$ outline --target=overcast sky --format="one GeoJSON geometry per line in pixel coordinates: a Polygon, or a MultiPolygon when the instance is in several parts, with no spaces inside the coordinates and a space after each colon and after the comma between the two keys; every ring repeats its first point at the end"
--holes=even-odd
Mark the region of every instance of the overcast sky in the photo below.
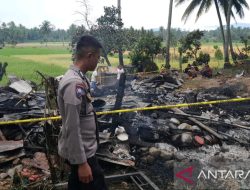
{"type": "MultiPolygon", "coordinates": [[[[74,13],[83,9],[77,1],[78,0],[0,0],[0,22],[5,22],[14,21],[18,24],[22,24],[30,28],[30,27],[39,26],[43,20],[48,20],[58,28],[62,28],[67,29],[70,24],[74,23],[79,25],[82,18],[79,14],[74,13]]],[[[132,26],[136,28],[141,28],[142,26],[147,29],[152,28],[158,28],[162,26],[167,27],[168,9],[169,0],[122,0],[122,17],[125,27],[132,26]]],[[[217,15],[215,11],[215,7],[211,7],[211,10],[200,18],[196,23],[194,14],[186,24],[180,19],[185,8],[186,4],[182,5],[184,6],[174,7],[173,14],[172,26],[176,28],[181,28],[186,30],[199,28],[202,29],[210,29],[213,27],[218,25],[217,15]]],[[[117,5],[117,0],[88,0],[91,10],[91,18],[93,22],[94,20],[103,14],[103,7],[106,6],[117,5]]],[[[250,11],[245,9],[245,17],[243,20],[237,19],[239,23],[250,23],[250,11]]],[[[250,0],[246,0],[250,3],[250,0]]]]}

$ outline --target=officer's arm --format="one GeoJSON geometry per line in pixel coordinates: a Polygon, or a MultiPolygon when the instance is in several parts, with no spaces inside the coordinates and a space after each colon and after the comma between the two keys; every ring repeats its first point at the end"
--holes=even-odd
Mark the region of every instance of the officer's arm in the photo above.
{"type": "Polygon", "coordinates": [[[77,82],[73,82],[66,87],[63,95],[65,110],[65,125],[67,129],[68,141],[67,146],[68,144],[69,155],[68,159],[71,164],[81,164],[86,162],[87,161],[85,152],[81,136],[80,123],[80,113],[81,107],[82,97],[78,95],[79,91],[77,91],[78,86],[77,82]]]}

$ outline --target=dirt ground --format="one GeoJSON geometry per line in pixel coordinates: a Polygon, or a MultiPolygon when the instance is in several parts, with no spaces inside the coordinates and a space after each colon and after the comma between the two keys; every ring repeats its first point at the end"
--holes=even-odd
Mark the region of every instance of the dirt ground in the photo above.
{"type": "Polygon", "coordinates": [[[250,91],[250,76],[249,76],[238,78],[230,76],[220,76],[209,79],[203,78],[200,76],[196,77],[198,78],[190,79],[186,80],[182,88],[182,90],[202,89],[206,89],[214,87],[218,87],[228,85],[244,84],[247,89],[246,90],[249,95],[250,91]]]}
{"type": "Polygon", "coordinates": [[[182,87],[183,90],[202,89],[206,89],[214,87],[218,87],[227,85],[231,85],[242,84],[246,86],[245,92],[250,93],[250,66],[248,65],[238,65],[230,69],[226,69],[219,71],[215,71],[213,72],[214,74],[213,78],[209,79],[199,76],[196,78],[192,79],[188,79],[188,78],[184,76],[185,80],[186,79],[184,84],[182,87]],[[240,77],[236,75],[240,75],[244,70],[244,75],[240,77]]]}

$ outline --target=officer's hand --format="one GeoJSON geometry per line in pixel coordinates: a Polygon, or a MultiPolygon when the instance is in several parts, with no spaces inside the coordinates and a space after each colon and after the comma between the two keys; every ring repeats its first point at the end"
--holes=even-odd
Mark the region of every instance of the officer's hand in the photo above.
{"type": "Polygon", "coordinates": [[[78,169],[78,173],[79,179],[82,183],[89,183],[93,180],[92,171],[88,163],[86,162],[84,163],[79,165],[78,169]]]}

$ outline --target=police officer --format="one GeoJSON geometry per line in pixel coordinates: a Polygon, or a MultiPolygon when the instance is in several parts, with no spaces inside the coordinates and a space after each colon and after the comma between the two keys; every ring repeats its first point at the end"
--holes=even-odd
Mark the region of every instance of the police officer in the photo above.
{"type": "Polygon", "coordinates": [[[98,133],[95,113],[91,102],[90,87],[89,82],[85,75],[86,71],[94,71],[100,57],[101,44],[92,36],[82,36],[76,46],[75,59],[73,64],[66,73],[60,82],[58,92],[58,98],[59,110],[62,117],[62,128],[59,135],[58,146],[59,155],[68,161],[71,166],[71,171],[69,176],[68,187],[69,190],[89,190],[106,190],[107,188],[105,184],[103,172],[98,163],[95,156],[98,144],[98,133]]]}

